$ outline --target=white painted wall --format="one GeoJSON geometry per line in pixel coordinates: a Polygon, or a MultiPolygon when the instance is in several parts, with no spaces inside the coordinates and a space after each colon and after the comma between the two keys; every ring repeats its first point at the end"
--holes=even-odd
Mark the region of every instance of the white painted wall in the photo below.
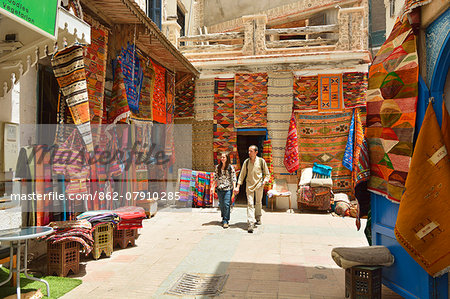
{"type": "Polygon", "coordinates": [[[390,17],[390,4],[389,0],[385,0],[384,2],[386,9],[386,38],[388,37],[395,23],[395,21],[397,17],[400,13],[403,6],[404,2],[403,0],[395,0],[395,4],[394,17],[390,17]]]}

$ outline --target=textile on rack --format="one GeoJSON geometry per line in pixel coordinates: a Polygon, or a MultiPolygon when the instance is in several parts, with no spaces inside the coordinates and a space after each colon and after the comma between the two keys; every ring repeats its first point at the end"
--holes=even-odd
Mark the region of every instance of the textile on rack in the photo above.
{"type": "Polygon", "coordinates": [[[263,143],[263,149],[262,158],[266,161],[270,174],[270,178],[268,184],[264,185],[264,189],[266,192],[272,189],[274,181],[274,169],[273,165],[272,148],[271,140],[269,139],[270,140],[265,140],[263,143]]]}
{"type": "Polygon", "coordinates": [[[353,161],[353,165],[352,178],[353,186],[355,186],[357,181],[358,167],[360,152],[362,149],[362,143],[363,143],[365,139],[364,132],[364,128],[361,119],[359,109],[360,108],[356,108],[354,112],[355,114],[355,135],[354,142],[353,161]]]}
{"type": "Polygon", "coordinates": [[[142,84],[139,101],[139,111],[132,111],[131,118],[142,121],[152,121],[152,102],[153,92],[155,80],[155,72],[152,65],[148,59],[138,50],[138,55],[143,71],[143,75],[142,84]]]}
{"type": "Polygon", "coordinates": [[[218,154],[222,152],[229,152],[231,161],[236,170],[240,170],[239,158],[237,150],[237,133],[234,128],[234,100],[233,102],[234,94],[234,79],[215,79],[214,100],[214,162],[216,163],[218,154]]]}
{"type": "Polygon", "coordinates": [[[52,222],[47,225],[54,229],[53,233],[42,238],[53,244],[64,241],[74,241],[80,243],[83,248],[85,255],[88,255],[92,250],[94,241],[92,237],[92,226],[90,222],[84,219],[82,220],[64,221],[60,221],[52,222]]]}
{"type": "Polygon", "coordinates": [[[344,104],[345,108],[365,107],[366,103],[366,94],[368,85],[367,72],[349,72],[343,74],[343,88],[344,104]]]}
{"type": "Polygon", "coordinates": [[[209,120],[213,120],[214,116],[213,110],[214,108],[214,79],[200,79],[195,81],[195,95],[194,112],[196,121],[209,120]]]}
{"type": "Polygon", "coordinates": [[[267,111],[268,77],[267,73],[255,73],[251,74],[241,73],[236,73],[235,78],[234,105],[234,126],[237,128],[260,127],[267,128],[267,111]]]}
{"type": "Polygon", "coordinates": [[[121,207],[117,209],[113,210],[113,212],[119,216],[120,220],[121,221],[117,224],[117,228],[118,230],[127,229],[133,229],[142,228],[142,220],[146,218],[145,210],[141,207],[131,206],[124,206],[126,207],[121,207]]]}
{"type": "Polygon", "coordinates": [[[289,129],[289,123],[292,112],[293,100],[293,74],[290,72],[272,72],[268,74],[268,89],[267,112],[267,128],[269,137],[272,145],[273,167],[275,173],[285,173],[284,159],[285,147],[289,129]]]}
{"type": "Polygon", "coordinates": [[[314,162],[327,165],[332,167],[333,193],[345,193],[351,197],[351,172],[342,165],[342,161],[347,141],[352,113],[350,112],[329,114],[331,113],[307,112],[309,113],[295,113],[297,124],[299,151],[300,167],[301,169],[313,166],[314,162]]]}
{"type": "MultiPolygon", "coordinates": [[[[35,189],[35,155],[35,148],[31,146],[25,146],[20,149],[17,161],[15,173],[15,177],[21,179],[21,194],[32,194],[35,189]]],[[[27,208],[30,213],[28,213],[27,226],[36,226],[35,212],[35,201],[27,201],[27,208]]]]}
{"type": "Polygon", "coordinates": [[[176,88],[175,107],[175,117],[194,117],[194,110],[195,88],[195,80],[191,79],[186,80],[186,81],[176,88]]]}
{"type": "Polygon", "coordinates": [[[293,94],[294,92],[293,108],[295,111],[304,110],[313,110],[318,109],[318,75],[314,76],[295,76],[293,82],[293,94]]]}
{"type": "Polygon", "coordinates": [[[165,77],[166,73],[166,69],[160,65],[152,61],[151,60],[155,73],[155,80],[153,92],[153,102],[152,100],[153,108],[153,120],[157,122],[165,124],[167,120],[166,119],[166,101],[165,94],[166,90],[165,83],[166,79],[165,77]]]}
{"type": "Polygon", "coordinates": [[[93,227],[99,224],[104,223],[110,223],[115,224],[119,222],[119,216],[110,210],[98,210],[96,211],[91,211],[85,212],[81,214],[76,217],[77,220],[86,220],[90,222],[92,226],[93,227]]]}
{"type": "Polygon", "coordinates": [[[187,202],[189,199],[189,188],[192,175],[192,170],[186,169],[181,169],[180,182],[179,186],[180,198],[179,200],[185,202],[187,202]]]}
{"type": "Polygon", "coordinates": [[[343,112],[343,85],[342,74],[318,74],[318,89],[319,93],[318,100],[318,108],[319,112],[343,112]]]}
{"type": "Polygon", "coordinates": [[[409,168],[410,161],[413,150],[413,141],[416,113],[416,106],[418,94],[418,57],[416,47],[416,38],[406,17],[402,23],[398,18],[390,35],[377,54],[369,71],[369,88],[367,94],[367,122],[366,135],[368,139],[371,168],[371,177],[369,183],[369,190],[383,196],[395,202],[399,202],[404,191],[404,187],[409,168]]]}
{"type": "Polygon", "coordinates": [[[127,102],[130,110],[136,114],[139,110],[139,103],[142,84],[143,78],[143,69],[139,60],[136,47],[134,44],[128,44],[127,48],[122,48],[121,54],[118,57],[118,61],[121,67],[123,75],[127,98],[127,102]]]}
{"type": "Polygon", "coordinates": [[[212,203],[212,199],[211,201],[208,195],[209,195],[207,191],[210,184],[209,183],[211,179],[211,174],[207,172],[197,172],[195,193],[193,203],[195,207],[206,207],[211,205],[212,203]]]}
{"type": "Polygon", "coordinates": [[[288,137],[287,137],[285,149],[284,162],[285,167],[288,172],[291,173],[299,169],[300,165],[299,156],[298,137],[296,120],[293,112],[290,120],[288,137]]]}
{"type": "Polygon", "coordinates": [[[120,64],[116,60],[113,64],[114,72],[114,79],[112,91],[112,96],[111,100],[110,109],[108,112],[108,122],[114,124],[121,121],[127,119],[130,114],[130,110],[128,104],[126,91],[123,74],[120,64]]]}
{"type": "Polygon", "coordinates": [[[351,171],[353,170],[353,161],[354,147],[355,127],[355,112],[354,110],[350,125],[348,137],[346,145],[342,162],[342,165],[351,171]]]}
{"type": "Polygon", "coordinates": [[[205,171],[214,171],[214,159],[213,136],[213,127],[214,125],[212,120],[207,121],[194,121],[192,131],[192,167],[194,170],[205,171]]]}
{"type": "Polygon", "coordinates": [[[417,263],[423,267],[431,276],[438,276],[450,271],[450,248],[447,243],[450,238],[450,225],[448,197],[450,193],[450,158],[431,101],[427,109],[415,146],[406,182],[405,190],[401,199],[394,232],[398,241],[417,263]]]}
{"type": "Polygon", "coordinates": [[[82,137],[86,147],[89,152],[93,151],[92,138],[90,120],[89,106],[85,68],[83,57],[83,48],[80,46],[73,46],[57,52],[52,59],[52,64],[54,73],[69,108],[74,121],[82,137]]]}
{"type": "Polygon", "coordinates": [[[90,120],[92,124],[102,124],[104,93],[107,59],[108,29],[102,25],[86,15],[84,19],[91,27],[91,43],[86,48],[84,52],[84,60],[85,66],[90,113],[90,120]]]}

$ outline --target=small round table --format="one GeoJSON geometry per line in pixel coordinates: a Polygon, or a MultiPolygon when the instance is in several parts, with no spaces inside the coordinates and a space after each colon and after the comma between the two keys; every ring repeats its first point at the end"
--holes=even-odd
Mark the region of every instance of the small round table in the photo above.
{"type": "Polygon", "coordinates": [[[50,290],[48,282],[44,280],[29,276],[27,272],[27,256],[28,252],[27,243],[28,239],[33,239],[47,235],[52,233],[54,230],[50,227],[32,226],[32,227],[4,230],[0,230],[0,241],[5,241],[10,242],[10,259],[9,274],[8,278],[4,281],[0,283],[0,287],[9,281],[10,281],[14,272],[17,276],[17,298],[20,299],[21,295],[20,284],[20,273],[23,272],[27,278],[33,280],[42,282],[46,284],[47,290],[47,296],[50,297],[50,290]],[[24,246],[24,268],[20,268],[21,254],[21,250],[24,246]],[[12,261],[14,254],[14,248],[17,252],[17,260],[16,267],[14,270],[12,261]]]}

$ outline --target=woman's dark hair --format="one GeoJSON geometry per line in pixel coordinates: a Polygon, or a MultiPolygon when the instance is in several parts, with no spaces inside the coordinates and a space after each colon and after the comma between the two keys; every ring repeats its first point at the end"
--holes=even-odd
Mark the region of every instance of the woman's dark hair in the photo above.
{"type": "MultiPolygon", "coordinates": [[[[225,155],[227,159],[226,160],[224,169],[227,170],[228,170],[229,166],[231,163],[230,158],[230,154],[226,152],[223,152],[219,154],[219,158],[220,157],[223,155],[225,155]]],[[[222,162],[220,158],[219,160],[218,169],[218,173],[220,177],[222,174],[222,162]]]]}

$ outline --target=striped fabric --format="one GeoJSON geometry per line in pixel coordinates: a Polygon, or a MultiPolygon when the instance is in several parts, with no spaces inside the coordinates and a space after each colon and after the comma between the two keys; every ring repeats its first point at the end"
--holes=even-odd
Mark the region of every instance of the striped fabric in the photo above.
{"type": "Polygon", "coordinates": [[[213,116],[214,102],[214,79],[200,79],[196,81],[195,92],[195,101],[194,105],[195,115],[195,119],[199,121],[204,120],[213,120],[214,114],[213,116]]]}

